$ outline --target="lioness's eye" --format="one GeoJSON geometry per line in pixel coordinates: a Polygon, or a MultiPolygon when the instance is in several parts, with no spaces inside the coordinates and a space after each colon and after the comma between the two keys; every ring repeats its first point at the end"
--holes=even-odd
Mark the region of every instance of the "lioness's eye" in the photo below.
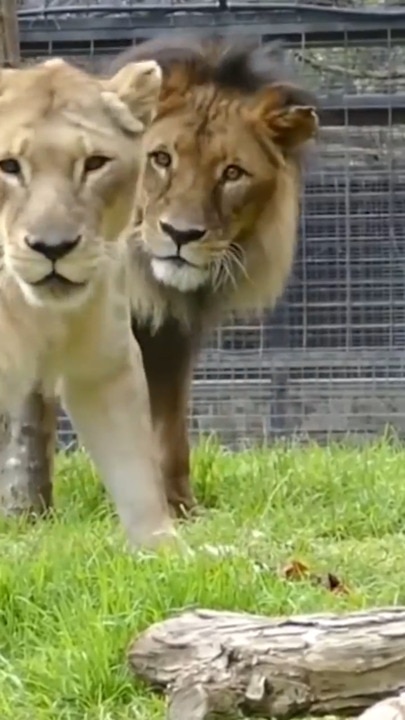
{"type": "Polygon", "coordinates": [[[165,151],[157,151],[150,153],[149,157],[155,165],[162,168],[166,168],[170,167],[172,160],[170,154],[165,151]]]}
{"type": "Polygon", "coordinates": [[[86,158],[84,165],[84,169],[85,173],[90,173],[102,168],[106,164],[110,161],[109,157],[101,155],[93,155],[86,158]]]}
{"type": "Polygon", "coordinates": [[[247,174],[242,168],[237,165],[233,164],[226,167],[222,175],[222,180],[225,182],[234,182],[238,180],[242,177],[247,174]]]}
{"type": "Polygon", "coordinates": [[[18,160],[14,158],[6,158],[0,161],[0,169],[3,173],[12,175],[16,175],[20,174],[21,170],[21,166],[18,160]]]}

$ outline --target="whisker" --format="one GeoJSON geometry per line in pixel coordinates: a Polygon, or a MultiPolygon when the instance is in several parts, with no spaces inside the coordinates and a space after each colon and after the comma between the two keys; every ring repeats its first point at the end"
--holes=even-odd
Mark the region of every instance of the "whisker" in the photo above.
{"type": "Polygon", "coordinates": [[[235,280],[232,270],[231,264],[231,259],[227,250],[221,257],[217,257],[213,262],[213,288],[215,292],[229,280],[235,288],[235,280]]]}
{"type": "Polygon", "coordinates": [[[244,249],[240,246],[234,243],[232,243],[229,248],[234,263],[235,263],[246,279],[252,282],[252,280],[247,271],[245,263],[245,253],[244,249]]]}
{"type": "Polygon", "coordinates": [[[222,266],[221,258],[215,258],[213,265],[213,289],[215,293],[220,287],[221,285],[221,276],[223,271],[222,266]]]}
{"type": "Polygon", "coordinates": [[[233,268],[232,257],[230,253],[226,252],[223,259],[224,261],[223,266],[227,277],[230,281],[233,287],[236,288],[237,285],[237,281],[235,276],[233,272],[233,268]]]}
{"type": "Polygon", "coordinates": [[[212,263],[212,284],[214,292],[224,285],[228,282],[236,289],[238,280],[237,277],[240,272],[247,280],[252,281],[247,271],[245,263],[245,252],[243,248],[236,243],[231,243],[222,255],[214,259],[212,263]]]}

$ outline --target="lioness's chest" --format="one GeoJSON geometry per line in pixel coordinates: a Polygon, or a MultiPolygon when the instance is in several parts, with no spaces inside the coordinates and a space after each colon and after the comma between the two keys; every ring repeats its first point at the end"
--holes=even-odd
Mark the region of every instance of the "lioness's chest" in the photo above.
{"type": "Polygon", "coordinates": [[[114,372],[114,367],[125,360],[131,338],[129,302],[124,294],[98,293],[81,310],[61,317],[51,330],[41,366],[42,382],[55,383],[57,378],[65,376],[93,379],[97,376],[114,372]]]}

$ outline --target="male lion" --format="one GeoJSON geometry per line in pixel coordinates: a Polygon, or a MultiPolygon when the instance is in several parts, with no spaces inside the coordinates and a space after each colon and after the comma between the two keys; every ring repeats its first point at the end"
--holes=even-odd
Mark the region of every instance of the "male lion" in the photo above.
{"type": "Polygon", "coordinates": [[[143,160],[138,186],[132,268],[133,329],[142,350],[151,399],[154,424],[157,431],[168,501],[178,513],[195,505],[189,478],[189,451],[187,433],[187,405],[193,367],[203,334],[229,311],[275,305],[284,288],[291,269],[296,244],[303,148],[316,133],[318,122],[312,95],[289,82],[283,81],[280,65],[275,62],[272,47],[259,49],[218,41],[176,40],[167,42],[155,41],[144,43],[122,55],[113,65],[113,71],[129,60],[156,59],[164,73],[158,112],[144,137],[143,160]]]}
{"type": "Polygon", "coordinates": [[[65,405],[114,498],[122,521],[132,542],[155,543],[174,532],[163,491],[158,463],[154,456],[149,401],[140,350],[131,333],[127,280],[126,243],[120,236],[133,208],[133,189],[137,175],[137,159],[142,133],[152,118],[161,85],[161,71],[155,61],[127,63],[108,81],[92,77],[60,60],[52,60],[23,70],[0,70],[0,234],[2,246],[0,273],[0,412],[16,409],[36,382],[41,384],[46,394],[52,394],[59,381],[65,405]]]}

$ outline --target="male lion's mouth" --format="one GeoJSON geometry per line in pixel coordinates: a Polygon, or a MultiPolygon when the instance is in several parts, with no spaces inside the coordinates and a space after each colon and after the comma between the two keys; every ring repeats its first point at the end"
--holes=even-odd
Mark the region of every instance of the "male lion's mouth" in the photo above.
{"type": "Polygon", "coordinates": [[[39,287],[44,287],[57,290],[67,288],[65,289],[82,287],[87,283],[83,282],[75,282],[56,272],[57,271],[53,271],[38,281],[30,283],[32,286],[39,287]]]}
{"type": "Polygon", "coordinates": [[[182,293],[194,292],[203,285],[209,282],[209,269],[193,264],[180,255],[171,255],[161,256],[151,255],[151,270],[154,277],[158,282],[166,286],[175,288],[182,293]]]}

